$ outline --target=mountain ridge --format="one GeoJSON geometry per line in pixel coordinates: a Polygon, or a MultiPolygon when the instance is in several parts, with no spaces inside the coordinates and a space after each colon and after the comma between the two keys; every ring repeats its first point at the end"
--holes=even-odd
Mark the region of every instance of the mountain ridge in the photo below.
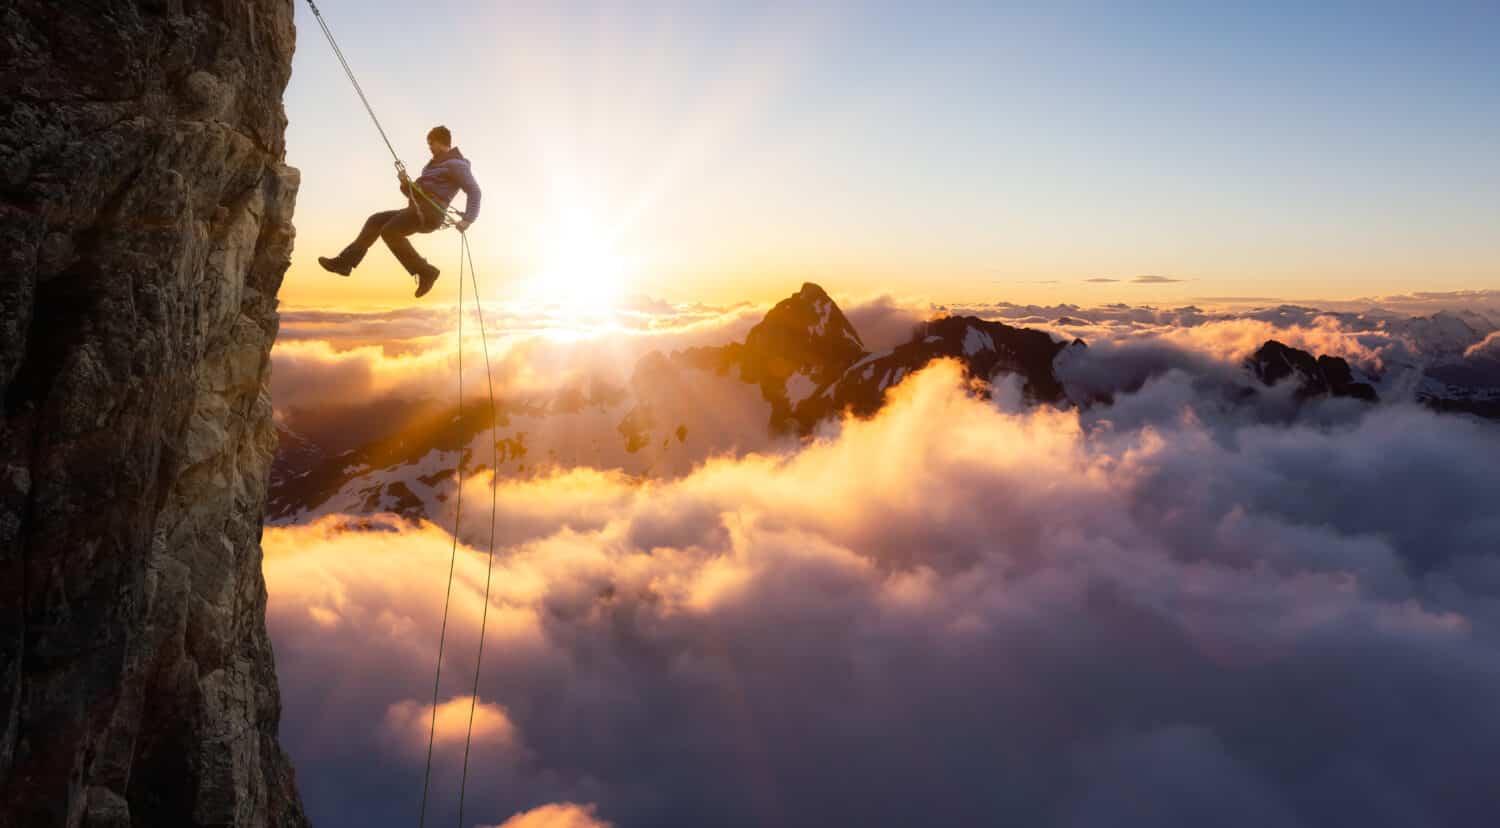
{"type": "MultiPolygon", "coordinates": [[[[451,407],[427,407],[416,433],[395,434],[301,467],[293,456],[306,450],[294,432],[283,431],[289,450],[278,461],[268,517],[274,522],[294,522],[333,512],[391,511],[412,518],[432,518],[452,496],[451,468],[461,460],[467,472],[487,470],[493,448],[500,455],[501,474],[525,475],[577,464],[621,469],[641,477],[685,473],[706,450],[750,450],[809,438],[821,422],[841,416],[870,417],[882,408],[887,392],[935,359],[953,359],[961,365],[974,393],[988,397],[996,378],[1015,375],[1025,404],[1090,407],[1110,404],[1114,395],[1070,397],[1057,373],[1058,357],[1088,353],[1084,340],[1061,341],[1048,332],[965,315],[945,315],[918,324],[906,342],[872,353],[834,300],[819,286],[810,282],[773,306],[740,342],[645,353],[637,360],[626,389],[572,389],[545,400],[503,401],[496,446],[487,444],[487,412],[473,405],[460,414],[451,407]],[[702,413],[722,413],[744,407],[753,420],[715,434],[702,413]],[[740,404],[723,405],[703,387],[715,386],[720,394],[739,394],[740,404]],[[565,446],[560,433],[595,431],[588,440],[565,446]],[[743,445],[746,431],[759,432],[767,442],[743,445]]],[[[1250,395],[1291,381],[1295,401],[1344,397],[1373,404],[1379,397],[1368,383],[1357,381],[1346,359],[1309,353],[1270,339],[1243,363],[1245,382],[1238,393],[1250,395]]]]}

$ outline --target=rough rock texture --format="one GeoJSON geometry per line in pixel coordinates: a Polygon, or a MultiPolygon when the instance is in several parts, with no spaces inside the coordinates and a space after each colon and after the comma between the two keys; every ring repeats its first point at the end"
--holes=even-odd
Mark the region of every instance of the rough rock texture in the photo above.
{"type": "Polygon", "coordinates": [[[0,826],[305,825],[290,767],[276,740],[279,700],[267,630],[259,538],[268,471],[276,445],[268,393],[269,351],[277,329],[276,293],[289,260],[297,173],[284,165],[282,92],[289,78],[294,36],[291,0],[9,1],[0,6],[0,384],[5,388],[0,433],[0,826]]]}
{"type": "Polygon", "coordinates": [[[1056,403],[1064,397],[1062,387],[1054,372],[1054,361],[1067,345],[1054,339],[1044,331],[1015,327],[970,316],[949,316],[928,321],[917,327],[909,341],[888,351],[869,354],[847,367],[834,383],[809,399],[798,411],[805,421],[813,421],[848,409],[860,416],[871,416],[883,406],[886,390],[938,358],[958,359],[969,377],[987,382],[1002,375],[1018,375],[1026,400],[1033,402],[1056,403]]]}
{"type": "MultiPolygon", "coordinates": [[[[811,426],[796,417],[800,397],[788,385],[795,375],[807,392],[835,381],[846,367],[865,354],[863,344],[854,328],[824,289],[814,283],[804,283],[799,292],[779,302],[749,331],[744,342],[715,347],[699,347],[672,356],[687,365],[724,374],[734,370],[742,381],[760,385],[762,396],[771,406],[770,425],[773,431],[795,432],[811,426]]],[[[658,370],[652,361],[661,357],[647,357],[636,369],[631,384],[639,389],[658,370]]],[[[621,426],[622,433],[639,435],[639,423],[652,421],[648,411],[638,410],[621,426]]]]}
{"type": "Polygon", "coordinates": [[[1338,397],[1350,397],[1371,402],[1377,401],[1378,396],[1372,385],[1354,380],[1351,368],[1343,358],[1322,355],[1316,357],[1305,351],[1288,346],[1276,340],[1269,340],[1245,361],[1246,366],[1264,385],[1272,385],[1291,378],[1297,383],[1296,392],[1298,399],[1329,396],[1338,397]]]}
{"type": "MultiPolygon", "coordinates": [[[[1064,394],[1054,370],[1054,360],[1068,346],[1042,331],[1015,327],[970,316],[937,318],[919,325],[908,343],[875,353],[867,352],[856,330],[822,287],[805,282],[799,292],[778,303],[741,343],[692,348],[666,355],[654,352],[639,360],[630,382],[638,403],[618,427],[631,451],[672,434],[673,424],[655,414],[648,400],[671,392],[671,385],[687,370],[708,371],[758,385],[763,399],[770,405],[769,427],[773,433],[809,435],[823,420],[849,412],[862,417],[872,416],[883,406],[887,391],[937,358],[959,360],[981,394],[988,396],[988,383],[1000,375],[1018,375],[1026,400],[1035,403],[1058,403],[1064,394]]],[[[1086,348],[1080,339],[1073,347],[1086,348]]]]}

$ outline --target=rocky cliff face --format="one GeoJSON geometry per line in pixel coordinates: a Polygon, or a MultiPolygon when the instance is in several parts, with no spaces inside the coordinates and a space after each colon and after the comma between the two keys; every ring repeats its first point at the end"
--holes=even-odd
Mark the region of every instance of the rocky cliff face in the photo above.
{"type": "Polygon", "coordinates": [[[5,388],[0,433],[0,826],[304,825],[291,769],[276,740],[279,700],[267,632],[259,536],[274,435],[267,389],[277,290],[289,260],[297,173],[284,165],[282,92],[289,78],[294,36],[291,0],[100,0],[88,3],[11,0],[0,11],[0,383],[5,388]]]}

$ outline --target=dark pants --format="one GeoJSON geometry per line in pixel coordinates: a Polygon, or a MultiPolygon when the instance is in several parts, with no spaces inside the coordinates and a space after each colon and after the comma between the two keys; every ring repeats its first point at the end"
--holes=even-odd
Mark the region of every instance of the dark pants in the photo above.
{"type": "Polygon", "coordinates": [[[355,241],[343,250],[338,258],[351,267],[357,266],[378,237],[383,239],[392,252],[409,274],[418,274],[432,267],[415,249],[407,237],[414,233],[429,233],[439,228],[442,219],[431,208],[419,209],[410,205],[402,209],[378,212],[368,218],[355,241]]]}

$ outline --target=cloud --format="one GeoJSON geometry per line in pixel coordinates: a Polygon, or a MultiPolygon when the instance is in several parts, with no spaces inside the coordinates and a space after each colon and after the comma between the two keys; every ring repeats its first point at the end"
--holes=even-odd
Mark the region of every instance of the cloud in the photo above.
{"type": "Polygon", "coordinates": [[[598,819],[595,805],[580,805],[572,803],[551,803],[513,816],[498,826],[492,826],[488,828],[612,828],[612,823],[598,819]]]}
{"type": "MultiPolygon", "coordinates": [[[[1500,803],[1488,774],[1500,759],[1500,563],[1497,559],[1500,429],[1407,406],[1353,407],[1275,427],[1226,415],[1192,364],[1155,374],[1099,411],[1018,410],[969,396],[957,364],[941,361],[902,384],[877,418],[839,423],[802,451],[717,458],[672,481],[557,475],[499,487],[506,523],[545,503],[548,510],[496,551],[480,698],[503,714],[514,750],[492,741],[471,763],[470,812],[492,824],[542,803],[592,803],[622,825],[1034,824],[1485,825],[1500,803]]],[[[427,702],[452,538],[435,525],[329,517],[309,526],[267,527],[265,568],[284,707],[283,734],[314,820],[384,826],[415,810],[411,783],[421,764],[385,737],[391,710],[420,713],[427,702]]],[[[458,546],[442,698],[468,693],[485,581],[485,548],[458,546]]],[[[444,775],[437,802],[456,785],[444,775]]]]}
{"type": "Polygon", "coordinates": [[[1093,283],[1115,283],[1120,281],[1120,279],[1104,277],[1096,277],[1085,280],[1086,282],[1093,283]]]}
{"type": "Polygon", "coordinates": [[[1495,359],[1500,359],[1500,330],[1489,333],[1482,341],[1465,349],[1464,356],[1469,359],[1484,357],[1495,359]]]}
{"type": "Polygon", "coordinates": [[[908,341],[916,326],[930,317],[931,312],[901,301],[889,295],[883,295],[874,298],[855,302],[847,307],[840,306],[846,317],[860,335],[866,349],[873,352],[895,347],[908,341]]]}
{"type": "MultiPolygon", "coordinates": [[[[598,376],[620,384],[627,380],[636,358],[652,349],[672,350],[739,339],[763,315],[764,309],[746,305],[728,309],[687,306],[674,313],[660,313],[655,305],[637,305],[598,316],[572,317],[560,308],[494,304],[482,309],[489,342],[481,340],[478,316],[471,307],[465,318],[461,359],[481,381],[485,344],[498,382],[515,394],[542,394],[598,376]]],[[[451,395],[459,352],[456,310],[449,308],[362,313],[308,310],[285,312],[273,357],[273,396],[279,409],[319,406],[331,398],[346,402],[392,395],[411,397],[451,395]]]]}
{"type": "Polygon", "coordinates": [[[472,727],[471,722],[471,696],[458,696],[437,704],[435,717],[433,705],[404,700],[394,703],[387,709],[384,721],[386,731],[400,748],[414,755],[424,756],[430,734],[435,748],[461,748],[466,738],[479,745],[498,744],[513,749],[517,744],[515,729],[502,707],[481,701],[472,705],[472,727]]]}
{"type": "MultiPolygon", "coordinates": [[[[1470,292],[1405,298],[1441,315],[1415,318],[1379,308],[1355,312],[1285,304],[1215,310],[1191,305],[1166,308],[1121,304],[1098,306],[980,303],[941,308],[884,295],[847,303],[844,310],[872,352],[906,342],[916,324],[938,312],[968,314],[1046,330],[1061,338],[1082,337],[1093,347],[1121,347],[1158,342],[1191,354],[1200,354],[1235,367],[1269,338],[1318,354],[1343,357],[1375,384],[1383,399],[1410,397],[1430,363],[1485,353],[1485,337],[1500,328],[1500,314],[1485,317],[1485,294],[1470,292]]],[[[461,356],[466,397],[477,400],[486,392],[484,346],[472,315],[459,348],[451,308],[364,313],[304,310],[285,312],[281,340],[273,353],[272,392],[281,422],[334,454],[399,430],[421,401],[452,400],[461,356]]],[[[573,319],[558,308],[495,304],[487,307],[489,360],[502,405],[544,405],[562,395],[602,404],[620,403],[641,357],[651,351],[667,352],[740,340],[767,309],[762,306],[679,306],[643,299],[598,319],[573,319]]],[[[592,456],[593,446],[615,443],[622,409],[588,424],[569,422],[566,432],[582,462],[613,467],[648,466],[673,475],[717,451],[765,449],[760,423],[767,417],[758,395],[715,386],[711,399],[694,399],[669,389],[671,418],[688,427],[694,439],[670,459],[630,457],[614,463],[592,456]],[[697,439],[722,432],[720,440],[697,439]]],[[[536,434],[539,424],[527,422],[524,428],[536,434]]]]}
{"type": "Polygon", "coordinates": [[[1135,284],[1156,284],[1177,283],[1185,280],[1159,275],[1139,275],[1132,278],[1131,282],[1135,284]]]}
{"type": "Polygon", "coordinates": [[[1443,311],[1453,312],[1470,311],[1486,315],[1495,320],[1500,320],[1500,289],[1441,292],[1419,292],[1408,294],[1386,295],[1344,300],[1322,300],[1311,303],[1330,310],[1359,312],[1374,309],[1409,315],[1428,315],[1443,311]]]}
{"type": "Polygon", "coordinates": [[[978,303],[952,308],[953,312],[1044,329],[1064,338],[1081,337],[1093,348],[1153,348],[1158,345],[1184,352],[1173,357],[1178,362],[1192,361],[1194,353],[1235,367],[1269,338],[1316,354],[1343,357],[1377,387],[1383,399],[1410,398],[1427,369],[1461,360],[1500,326],[1500,303],[1491,308],[1476,292],[1433,294],[1422,299],[1395,297],[1394,302],[1430,315],[1414,316],[1386,307],[1335,302],[1340,308],[1279,303],[1269,299],[1264,304],[1248,306],[1224,299],[1216,309],[1191,305],[1167,308],[1119,303],[1093,307],[1064,304],[1047,306],[1006,303],[978,303]]]}
{"type": "MultiPolygon", "coordinates": [[[[622,308],[590,317],[572,317],[563,308],[491,303],[483,309],[489,342],[482,341],[475,311],[466,314],[461,349],[456,331],[457,315],[454,307],[358,312],[306,309],[283,311],[277,345],[273,352],[272,395],[278,410],[310,412],[330,406],[358,407],[386,399],[449,399],[454,392],[456,371],[461,357],[469,390],[476,395],[484,393],[483,369],[486,345],[497,385],[509,398],[534,398],[596,383],[626,385],[639,358],[652,350],[665,352],[742,340],[769,308],[745,304],[724,308],[697,305],[675,306],[638,297],[622,308]]],[[[843,307],[870,348],[888,347],[906,341],[915,325],[930,315],[885,295],[843,307]]]]}
{"type": "Polygon", "coordinates": [[[1382,353],[1395,343],[1390,337],[1369,337],[1347,330],[1340,321],[1330,316],[1315,315],[1305,319],[1269,321],[1255,318],[1244,318],[1210,321],[1196,326],[1176,327],[1154,332],[1152,338],[1176,345],[1187,351],[1203,354],[1228,362],[1239,362],[1272,339],[1317,355],[1335,355],[1377,370],[1382,364],[1382,353]]]}

